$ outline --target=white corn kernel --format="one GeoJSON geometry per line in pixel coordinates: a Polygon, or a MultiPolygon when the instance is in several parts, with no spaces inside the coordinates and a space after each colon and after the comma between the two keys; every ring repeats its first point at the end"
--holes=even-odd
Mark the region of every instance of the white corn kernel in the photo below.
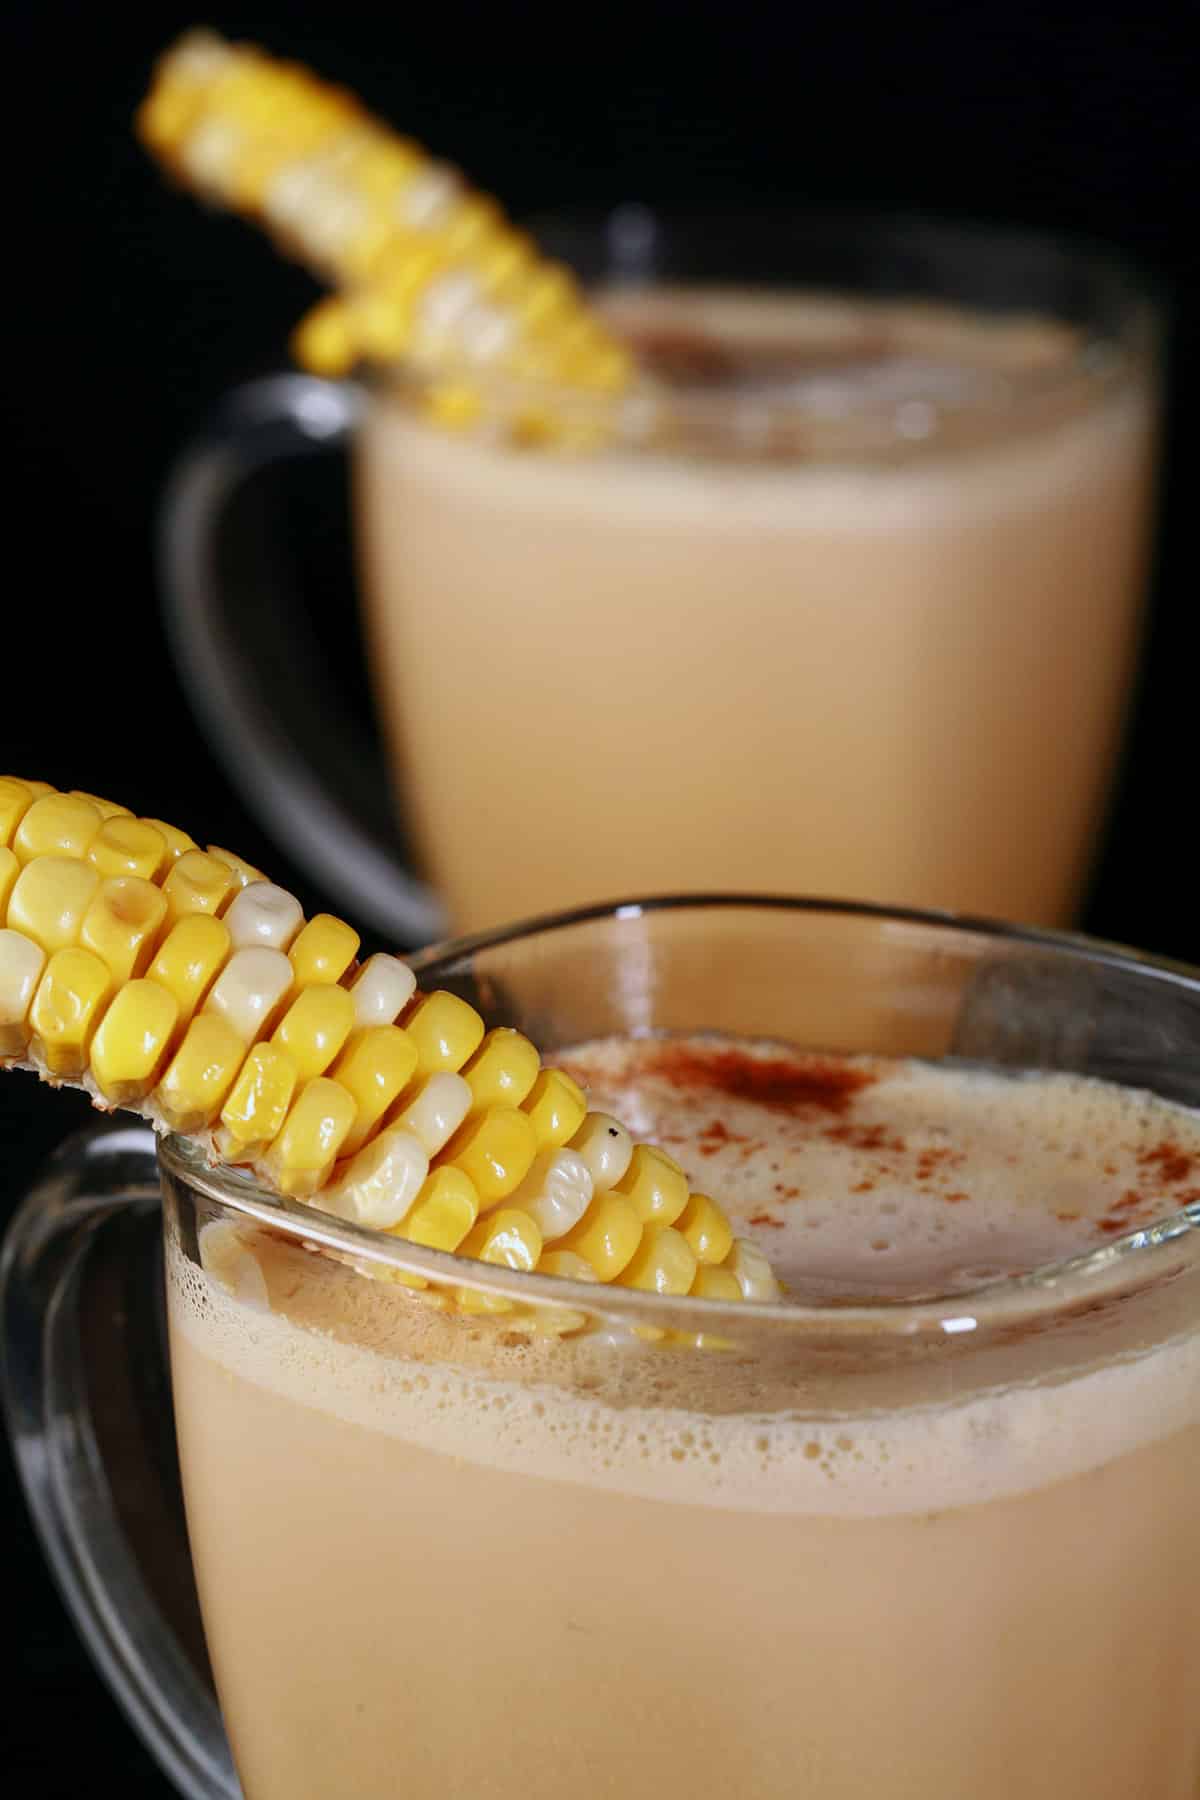
{"type": "Polygon", "coordinates": [[[610,1190],[625,1176],[632,1158],[634,1146],[629,1132],[617,1119],[603,1112],[590,1112],[568,1146],[587,1163],[596,1192],[610,1190]]]}
{"type": "Polygon", "coordinates": [[[471,1106],[471,1091],[465,1080],[457,1073],[439,1072],[424,1079],[390,1122],[413,1132],[431,1158],[442,1149],[466,1118],[471,1106]]]}
{"type": "Polygon", "coordinates": [[[260,946],[286,951],[304,923],[303,912],[298,900],[284,889],[266,881],[255,881],[241,889],[223,915],[235,948],[260,946]]]}
{"type": "Polygon", "coordinates": [[[259,1260],[244,1240],[242,1229],[228,1220],[211,1220],[200,1227],[197,1238],[201,1267],[225,1292],[240,1303],[261,1311],[269,1311],[269,1293],[259,1260]]]}
{"type": "Polygon", "coordinates": [[[391,1127],[380,1134],[344,1164],[343,1172],[320,1195],[321,1208],[358,1223],[386,1230],[399,1225],[410,1209],[429,1172],[429,1156],[413,1133],[400,1127],[391,1127]]]}
{"type": "Polygon", "coordinates": [[[293,976],[292,966],[283,951],[263,947],[248,947],[235,950],[208,994],[202,1010],[222,1016],[247,1046],[265,1032],[274,1012],[290,988],[293,976]]]}
{"type": "Polygon", "coordinates": [[[20,932],[0,928],[0,1057],[23,1057],[28,1043],[29,1035],[27,1015],[47,960],[46,952],[41,946],[20,932]]]}
{"type": "Polygon", "coordinates": [[[736,1279],[743,1298],[749,1301],[770,1301],[780,1298],[781,1289],[764,1252],[752,1240],[737,1238],[722,1267],[730,1271],[736,1279]]]}
{"type": "Polygon", "coordinates": [[[360,1027],[394,1023],[416,989],[416,977],[408,966],[397,958],[382,952],[369,957],[355,976],[349,989],[355,1005],[356,1025],[360,1027]]]}
{"type": "Polygon", "coordinates": [[[565,1235],[581,1220],[593,1197],[593,1183],[590,1171],[582,1157],[572,1150],[552,1150],[539,1153],[525,1178],[511,1194],[506,1203],[518,1208],[533,1218],[546,1242],[552,1242],[565,1235]]]}

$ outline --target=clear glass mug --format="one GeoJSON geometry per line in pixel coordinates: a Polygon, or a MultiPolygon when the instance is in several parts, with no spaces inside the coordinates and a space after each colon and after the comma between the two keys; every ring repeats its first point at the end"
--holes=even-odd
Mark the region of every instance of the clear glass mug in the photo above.
{"type": "MultiPolygon", "coordinates": [[[[862,1307],[796,1293],[783,1305],[731,1307],[521,1276],[422,1251],[274,1197],[171,1140],[120,1125],[67,1148],[14,1220],[5,1249],[2,1303],[6,1400],[21,1470],[47,1552],[78,1624],[127,1712],[190,1800],[239,1792],[209,1687],[166,1620],[182,1607],[151,1514],[171,1472],[154,1432],[164,1424],[162,1284],[152,1279],[161,1206],[175,1414],[198,1589],[233,1753],[248,1800],[474,1793],[533,1800],[704,1793],[1003,1800],[1191,1800],[1200,1773],[1200,1206],[1073,1261],[948,1298],[862,1307]],[[514,1332],[512,1316],[440,1314],[375,1276],[401,1273],[534,1310],[584,1309],[595,1328],[574,1339],[514,1332]]],[[[682,898],[572,914],[428,952],[417,959],[422,986],[446,985],[553,1049],[605,1033],[705,1029],[787,1038],[808,1047],[1080,1072],[1200,1104],[1200,974],[1084,939],[938,916],[812,901],[682,898]]]]}
{"type": "MultiPolygon", "coordinates": [[[[667,220],[626,208],[601,225],[553,224],[542,233],[650,350],[677,428],[669,446],[645,439],[639,409],[619,414],[604,452],[568,455],[505,448],[422,424],[420,383],[367,387],[282,375],[238,391],[175,472],[164,510],[164,587],[176,658],[215,749],[269,831],[358,917],[403,944],[628,892],[780,889],[942,907],[1060,926],[1074,921],[1097,843],[1134,671],[1149,547],[1157,417],[1157,309],[1140,278],[1102,254],[1030,235],[897,219],[762,218],[667,220]],[[385,738],[388,772],[329,677],[330,635],[306,649],[304,610],[278,588],[306,512],[337,509],[330,489],[291,508],[288,539],[264,555],[254,477],[330,448],[349,449],[368,672],[385,738]],[[399,854],[389,783],[412,844],[399,854]]],[[[488,394],[495,411],[543,401],[509,388],[488,394]]]]}

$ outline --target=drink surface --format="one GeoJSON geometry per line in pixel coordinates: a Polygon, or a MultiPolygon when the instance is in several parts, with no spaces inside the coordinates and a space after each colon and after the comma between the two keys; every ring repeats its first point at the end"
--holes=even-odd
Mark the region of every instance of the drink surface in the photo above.
{"type": "MultiPolygon", "coordinates": [[[[1200,1557],[1188,1527],[1200,1490],[1197,1340],[1151,1300],[1129,1317],[1059,1332],[983,1363],[926,1368],[906,1356],[865,1371],[847,1346],[798,1347],[784,1369],[748,1358],[605,1339],[529,1345],[493,1322],[444,1317],[318,1256],[258,1240],[270,1310],[242,1307],[173,1247],[169,1255],[173,1369],[190,1529],[221,1697],[248,1796],[391,1793],[399,1761],[414,1796],[479,1789],[500,1796],[696,1793],[721,1780],[731,1793],[990,1800],[1021,1786],[1038,1797],[1183,1799],[1193,1794],[1200,1677],[1200,1557]]],[[[1016,1078],[865,1059],[819,1059],[699,1038],[593,1044],[562,1060],[670,1151],[764,1243],[791,1282],[846,1299],[943,1291],[1109,1243],[1119,1230],[1169,1215],[1200,1186],[1200,1119],[1147,1097],[1066,1076],[1016,1078]]]]}
{"type": "Polygon", "coordinates": [[[1079,342],[1053,320],[984,320],[943,308],[866,306],[849,300],[678,289],[614,297],[610,304],[665,372],[688,375],[684,425],[676,440],[573,456],[500,448],[430,430],[386,393],[370,408],[358,448],[357,489],[372,670],[407,817],[456,927],[470,928],[621,893],[727,888],[842,894],[1054,922],[1073,914],[1106,790],[1132,667],[1146,550],[1154,407],[1150,373],[1133,360],[1070,378],[1079,342]],[[521,795],[528,824],[521,858],[510,856],[498,793],[521,795]],[[617,793],[621,828],[601,831],[617,793]]]}

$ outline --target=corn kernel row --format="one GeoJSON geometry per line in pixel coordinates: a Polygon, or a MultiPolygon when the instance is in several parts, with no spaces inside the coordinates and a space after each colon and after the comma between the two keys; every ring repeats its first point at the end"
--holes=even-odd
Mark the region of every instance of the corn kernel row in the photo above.
{"type": "MultiPolygon", "coordinates": [[[[769,1298],[779,1292],[763,1256],[733,1234],[723,1212],[662,1149],[634,1141],[617,1119],[589,1109],[583,1091],[566,1072],[544,1067],[532,1042],[510,1027],[491,1029],[465,1000],[448,992],[420,993],[406,964],[383,953],[358,962],[358,933],[328,914],[305,921],[299,902],[237,857],[91,795],[0,777],[0,1058],[88,1088],[98,1106],[132,1108],[163,1128],[202,1138],[215,1159],[251,1167],[277,1190],[409,1241],[515,1269],[708,1298],[769,1298]]],[[[466,1310],[502,1310],[505,1303],[460,1290],[466,1310]]]]}
{"type": "Polygon", "coordinates": [[[456,172],[374,120],[346,91],[324,84],[299,67],[206,31],[189,33],[162,58],[137,120],[141,140],[175,177],[208,199],[265,225],[283,247],[338,290],[316,307],[294,335],[297,359],[318,373],[340,376],[362,359],[389,365],[401,360],[443,375],[429,402],[445,424],[470,423],[481,408],[469,371],[484,369],[561,388],[611,395],[626,387],[632,370],[628,353],[592,315],[569,271],[542,258],[528,237],[513,228],[493,201],[467,187],[456,172]]]}

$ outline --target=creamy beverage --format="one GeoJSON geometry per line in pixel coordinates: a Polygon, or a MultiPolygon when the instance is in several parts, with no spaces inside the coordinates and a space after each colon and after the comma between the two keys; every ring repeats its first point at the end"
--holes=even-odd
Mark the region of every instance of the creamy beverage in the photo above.
{"type": "Polygon", "coordinates": [[[1200,1117],[1143,1094],[1068,1075],[1018,1076],[872,1057],[816,1058],[716,1037],[595,1042],[556,1058],[640,1135],[656,1139],[768,1249],[794,1300],[829,1302],[830,1332],[810,1326],[782,1358],[640,1340],[609,1324],[564,1340],[523,1337],[499,1319],[463,1319],[250,1225],[206,1227],[241,1234],[242,1299],[167,1233],[172,1366],[191,1540],[222,1704],[247,1800],[487,1794],[494,1800],[651,1800],[713,1793],[767,1800],[1012,1800],[1194,1800],[1200,1768],[1200,1350],[1192,1303],[1170,1281],[1000,1331],[977,1353],[969,1342],[980,1284],[1110,1244],[1200,1198],[1200,1117]],[[964,1295],[938,1347],[904,1334],[859,1361],[847,1306],[964,1295]]]}
{"type": "Polygon", "coordinates": [[[356,484],[371,664],[403,805],[425,867],[461,930],[631,892],[718,890],[825,893],[1060,923],[1075,915],[1107,794],[1133,668],[1148,541],[1154,399],[1145,355],[1036,317],[696,288],[617,294],[608,307],[676,398],[669,430],[623,415],[617,443],[576,453],[500,445],[423,425],[403,400],[376,396],[358,441],[356,484]]]}

